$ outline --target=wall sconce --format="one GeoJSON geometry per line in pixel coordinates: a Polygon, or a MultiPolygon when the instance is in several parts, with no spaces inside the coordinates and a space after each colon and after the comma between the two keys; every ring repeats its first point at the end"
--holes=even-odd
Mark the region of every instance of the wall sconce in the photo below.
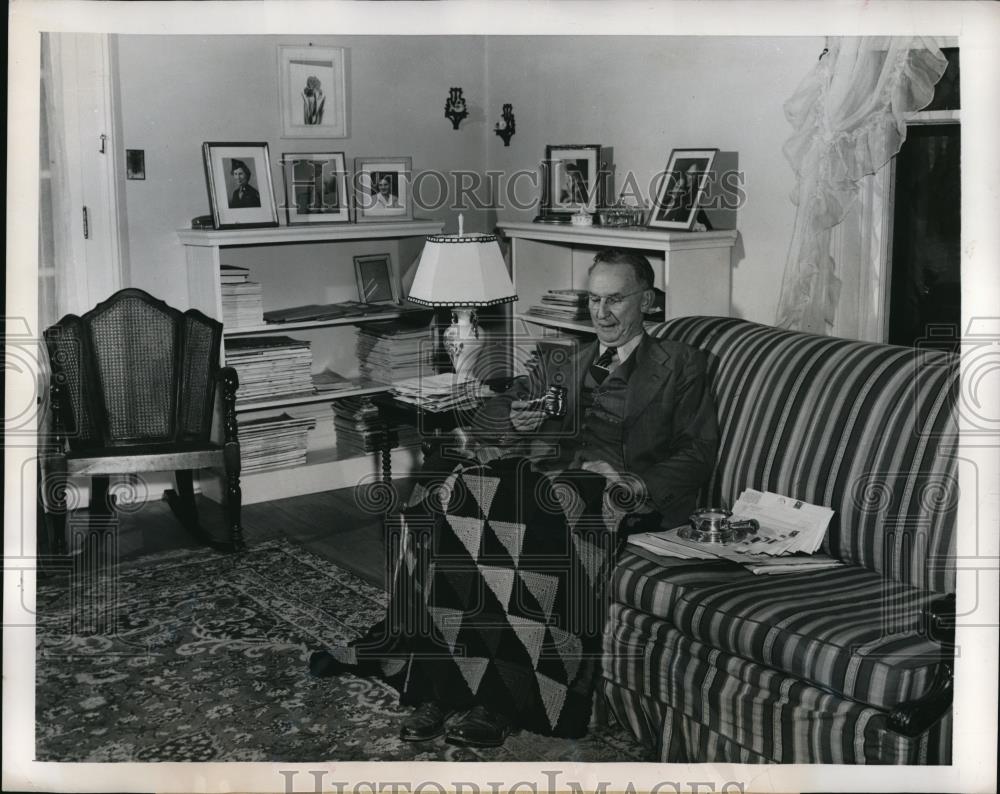
{"type": "Polygon", "coordinates": [[[515,133],[515,119],[512,110],[512,104],[507,103],[502,106],[502,120],[496,124],[494,132],[503,139],[505,147],[509,146],[510,139],[515,133]]]}
{"type": "Polygon", "coordinates": [[[453,130],[458,130],[460,122],[469,115],[461,87],[450,87],[450,95],[445,105],[445,117],[449,119],[453,125],[453,130]]]}

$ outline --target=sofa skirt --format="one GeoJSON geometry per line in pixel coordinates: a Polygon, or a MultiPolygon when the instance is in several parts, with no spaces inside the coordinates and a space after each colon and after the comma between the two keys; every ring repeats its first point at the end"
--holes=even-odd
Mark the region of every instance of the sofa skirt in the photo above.
{"type": "Polygon", "coordinates": [[[943,719],[919,737],[909,738],[888,729],[886,712],[843,698],[759,664],[723,653],[686,636],[663,620],[615,603],[605,635],[603,691],[615,719],[630,728],[636,739],[654,750],[661,762],[680,762],[872,764],[949,764],[952,721],[950,709],[943,719]]]}

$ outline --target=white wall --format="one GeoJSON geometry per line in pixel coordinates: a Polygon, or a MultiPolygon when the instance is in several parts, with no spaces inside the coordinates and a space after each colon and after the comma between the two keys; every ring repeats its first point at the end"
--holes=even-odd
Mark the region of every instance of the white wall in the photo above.
{"type": "MultiPolygon", "coordinates": [[[[204,141],[267,141],[270,151],[275,191],[279,198],[284,194],[278,161],[283,152],[344,151],[350,168],[354,156],[411,156],[414,170],[482,169],[483,127],[481,104],[484,97],[484,50],[482,37],[450,37],[445,49],[437,37],[319,36],[118,36],[124,148],[145,149],[146,180],[127,182],[126,195],[133,285],[145,289],[180,307],[187,303],[183,253],[175,230],[188,227],[192,218],[210,212],[200,147],[204,141]],[[282,139],[278,96],[277,45],[304,46],[309,44],[348,48],[349,139],[282,139]],[[456,133],[442,113],[449,86],[462,85],[474,113],[456,133]]],[[[286,277],[295,279],[295,265],[305,253],[289,247],[283,254],[286,277]]],[[[455,231],[457,220],[449,209],[421,215],[446,221],[446,231],[455,231]]],[[[466,213],[467,228],[482,228],[486,213],[466,213]]],[[[349,268],[353,268],[348,250],[342,251],[349,268]]]]}
{"type": "MultiPolygon", "coordinates": [[[[814,64],[823,46],[823,38],[623,37],[545,37],[490,37],[487,43],[489,103],[495,117],[502,103],[512,102],[518,130],[507,149],[497,135],[487,142],[487,164],[490,169],[538,168],[547,144],[598,144],[614,147],[617,190],[624,184],[624,173],[632,171],[645,192],[654,174],[665,167],[672,148],[711,147],[738,152],[740,169],[745,172],[747,200],[737,216],[741,237],[734,275],[733,314],[756,321],[772,324],[794,216],[789,196],[795,180],[781,148],[791,131],[781,107],[814,64]]],[[[499,219],[530,220],[536,211],[498,207],[499,219]]]]}
{"type": "MultiPolygon", "coordinates": [[[[420,37],[160,36],[120,35],[119,50],[124,146],[146,150],[146,181],[128,181],[126,191],[132,282],[177,305],[185,306],[184,257],[175,232],[209,209],[201,156],[202,141],[268,141],[277,192],[283,183],[275,165],[282,151],[345,151],[349,161],[361,155],[411,155],[415,170],[536,169],[548,144],[598,143],[614,147],[618,188],[631,170],[645,193],[653,175],[665,167],[671,148],[708,146],[739,153],[739,164],[746,177],[747,204],[739,212],[740,241],[734,275],[734,314],[765,323],[772,323],[794,214],[789,198],[794,176],[780,149],[790,131],[781,106],[814,63],[823,45],[822,38],[624,37],[420,37]],[[347,47],[349,51],[349,106],[351,138],[335,140],[281,140],[275,53],[278,44],[307,44],[347,47]],[[455,133],[442,113],[449,86],[462,85],[472,114],[455,133]],[[502,103],[513,102],[518,129],[508,149],[492,131],[502,103]]],[[[499,206],[489,212],[466,209],[467,229],[487,229],[495,219],[530,219],[537,210],[499,206]]],[[[297,263],[312,252],[283,251],[283,273],[294,277],[297,263]]],[[[447,208],[428,214],[446,221],[446,231],[455,231],[457,213],[447,208]]],[[[523,182],[521,194],[532,200],[534,190],[523,182]]],[[[350,249],[338,252],[350,264],[350,249]]]]}

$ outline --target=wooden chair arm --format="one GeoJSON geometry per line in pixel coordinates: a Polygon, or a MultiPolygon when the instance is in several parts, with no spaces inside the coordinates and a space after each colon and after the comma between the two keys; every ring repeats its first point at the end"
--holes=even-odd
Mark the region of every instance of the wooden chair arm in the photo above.
{"type": "Polygon", "coordinates": [[[236,397],[239,386],[239,379],[237,371],[232,367],[223,367],[215,374],[221,388],[217,389],[215,419],[212,436],[214,442],[222,444],[238,443],[238,428],[235,409],[236,397]]]}

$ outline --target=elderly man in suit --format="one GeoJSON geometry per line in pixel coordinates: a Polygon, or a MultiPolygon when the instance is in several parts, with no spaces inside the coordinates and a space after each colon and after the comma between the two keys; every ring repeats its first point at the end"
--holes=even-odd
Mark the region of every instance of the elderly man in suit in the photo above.
{"type": "Polygon", "coordinates": [[[565,356],[564,348],[548,347],[529,379],[518,382],[504,394],[490,401],[476,420],[487,433],[509,441],[526,432],[557,447],[549,461],[540,461],[548,468],[580,467],[615,479],[627,475],[626,482],[636,490],[637,513],[656,513],[641,522],[645,527],[661,521],[665,527],[681,525],[696,506],[697,493],[710,476],[716,455],[718,431],[714,402],[706,386],[705,362],[702,354],[680,342],[653,339],[645,333],[642,319],[654,302],[653,271],[647,259],[637,252],[609,249],[597,254],[588,276],[589,308],[597,339],[583,346],[575,356],[565,356]],[[549,385],[562,385],[567,389],[565,417],[547,418],[526,399],[540,395],[549,385]]]}

